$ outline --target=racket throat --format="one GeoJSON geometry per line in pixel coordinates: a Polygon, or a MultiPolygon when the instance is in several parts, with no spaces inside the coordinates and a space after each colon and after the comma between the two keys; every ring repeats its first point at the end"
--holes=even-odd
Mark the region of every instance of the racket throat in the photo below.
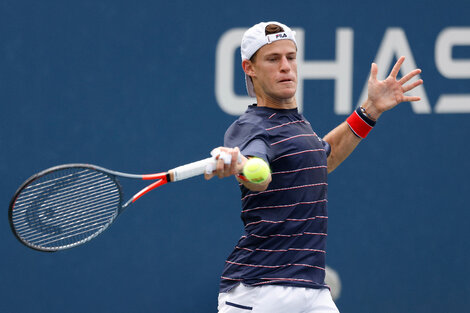
{"type": "Polygon", "coordinates": [[[147,193],[158,187],[159,187],[169,182],[168,178],[170,174],[166,174],[166,175],[143,189],[133,196],[131,200],[130,200],[123,206],[125,207],[129,204],[134,202],[147,193]]]}

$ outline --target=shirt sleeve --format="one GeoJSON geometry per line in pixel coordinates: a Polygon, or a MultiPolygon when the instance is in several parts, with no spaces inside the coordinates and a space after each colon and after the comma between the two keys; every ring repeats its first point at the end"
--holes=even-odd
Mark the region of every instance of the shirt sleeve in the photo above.
{"type": "Polygon", "coordinates": [[[326,153],[327,158],[330,155],[331,151],[331,147],[329,143],[324,140],[322,140],[322,143],[326,153]]]}
{"type": "Polygon", "coordinates": [[[264,141],[260,139],[252,139],[247,145],[241,152],[244,156],[251,156],[260,158],[264,160],[269,163],[268,151],[268,147],[264,141]]]}
{"type": "Polygon", "coordinates": [[[269,163],[270,159],[270,150],[268,140],[268,135],[265,129],[257,125],[237,121],[228,128],[224,138],[224,146],[232,148],[238,147],[243,155],[260,157],[269,163]]]}

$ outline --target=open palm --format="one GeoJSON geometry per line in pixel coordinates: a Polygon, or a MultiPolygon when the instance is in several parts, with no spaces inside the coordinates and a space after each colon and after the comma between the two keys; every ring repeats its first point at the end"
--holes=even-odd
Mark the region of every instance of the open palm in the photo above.
{"type": "Polygon", "coordinates": [[[419,101],[421,97],[413,96],[406,96],[405,93],[422,84],[424,82],[420,79],[412,83],[406,84],[412,78],[421,73],[421,69],[416,69],[404,76],[399,81],[397,78],[400,68],[406,57],[401,57],[396,63],[389,75],[385,80],[381,81],[377,80],[377,75],[378,69],[377,64],[373,63],[371,67],[370,77],[368,83],[368,100],[373,107],[374,112],[379,115],[384,112],[391,109],[402,102],[415,101],[419,101]]]}

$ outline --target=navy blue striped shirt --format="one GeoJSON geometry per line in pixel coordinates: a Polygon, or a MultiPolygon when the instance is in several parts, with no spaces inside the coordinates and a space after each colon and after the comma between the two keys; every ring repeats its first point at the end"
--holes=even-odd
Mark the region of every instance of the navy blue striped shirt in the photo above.
{"type": "Polygon", "coordinates": [[[324,288],[327,227],[327,157],[330,151],[329,145],[315,134],[309,122],[295,109],[285,109],[281,110],[253,105],[236,121],[230,126],[225,135],[224,145],[228,147],[239,147],[244,155],[258,156],[268,161],[272,171],[272,181],[265,192],[253,192],[241,185],[242,212],[241,217],[245,227],[245,232],[226,261],[221,281],[220,291],[225,293],[240,283],[254,286],[268,284],[273,284],[314,288],[324,288]]]}

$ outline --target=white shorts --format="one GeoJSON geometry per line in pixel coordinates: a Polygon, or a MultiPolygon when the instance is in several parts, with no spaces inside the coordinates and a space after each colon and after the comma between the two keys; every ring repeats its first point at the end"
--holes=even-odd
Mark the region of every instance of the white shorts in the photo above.
{"type": "Polygon", "coordinates": [[[329,289],[318,289],[269,285],[252,287],[241,284],[229,292],[219,294],[218,305],[218,312],[221,313],[340,313],[332,299],[329,289]]]}

